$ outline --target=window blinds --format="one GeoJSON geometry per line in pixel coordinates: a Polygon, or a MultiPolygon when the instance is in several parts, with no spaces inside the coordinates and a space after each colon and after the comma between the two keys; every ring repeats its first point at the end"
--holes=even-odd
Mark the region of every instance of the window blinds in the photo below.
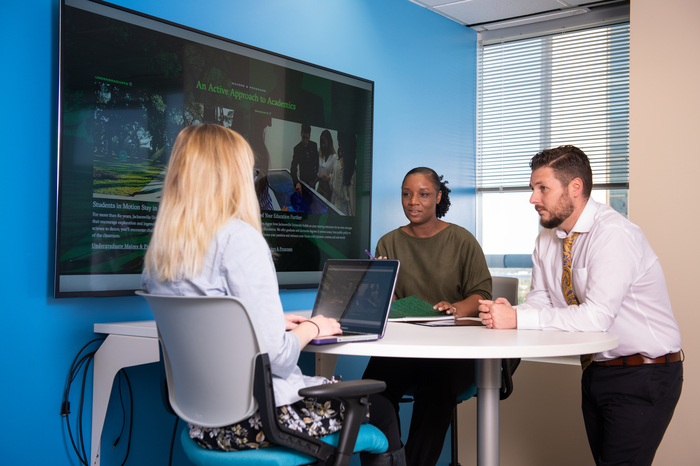
{"type": "Polygon", "coordinates": [[[603,189],[628,188],[628,127],[629,77],[629,22],[526,39],[478,45],[477,112],[477,156],[478,188],[480,192],[529,190],[530,169],[529,162],[536,153],[544,149],[570,144],[579,147],[588,155],[592,166],[594,187],[603,189]]]}

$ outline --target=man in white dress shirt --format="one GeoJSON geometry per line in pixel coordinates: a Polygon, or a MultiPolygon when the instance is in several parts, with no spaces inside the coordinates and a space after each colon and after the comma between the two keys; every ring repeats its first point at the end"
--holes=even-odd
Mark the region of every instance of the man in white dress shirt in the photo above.
{"type": "Polygon", "coordinates": [[[503,298],[481,301],[480,316],[487,327],[571,331],[609,331],[618,335],[620,344],[616,349],[592,355],[592,361],[582,356],[582,407],[589,443],[597,465],[650,465],[672,416],[681,393],[683,375],[680,332],[672,310],[661,265],[640,228],[612,209],[591,199],[592,177],[589,160],[581,150],[573,146],[563,146],[538,153],[530,163],[532,171],[530,186],[533,191],[530,201],[540,215],[543,228],[535,242],[531,290],[523,304],[513,307],[503,298]]]}

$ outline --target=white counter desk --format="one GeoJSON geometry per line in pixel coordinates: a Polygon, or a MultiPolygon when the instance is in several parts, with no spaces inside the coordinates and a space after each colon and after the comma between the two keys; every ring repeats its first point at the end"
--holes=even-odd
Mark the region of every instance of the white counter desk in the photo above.
{"type": "MultiPolygon", "coordinates": [[[[602,352],[618,346],[617,336],[610,333],[547,332],[531,330],[490,330],[480,326],[430,327],[401,323],[389,323],[383,340],[368,342],[344,343],[319,346],[307,346],[304,351],[317,353],[316,369],[319,375],[332,375],[337,355],[465,359],[477,359],[477,465],[482,466],[495,466],[499,464],[499,391],[501,383],[500,367],[502,358],[519,358],[544,361],[548,358],[602,352]]],[[[159,356],[156,327],[154,321],[95,324],[95,332],[109,335],[95,355],[91,451],[91,465],[98,466],[101,434],[115,374],[122,368],[159,361],[159,356]]]]}

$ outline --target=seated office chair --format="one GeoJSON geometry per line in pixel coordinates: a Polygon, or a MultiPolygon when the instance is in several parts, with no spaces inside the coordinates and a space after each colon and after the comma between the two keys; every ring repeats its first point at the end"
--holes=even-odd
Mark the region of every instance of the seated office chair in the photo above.
{"type": "MultiPolygon", "coordinates": [[[[518,300],[518,279],[513,277],[492,276],[492,296],[494,299],[498,297],[504,297],[513,305],[517,304],[518,300]]],[[[461,403],[471,398],[477,394],[477,389],[475,385],[472,385],[460,395],[457,398],[452,416],[451,429],[451,461],[450,466],[459,466],[458,457],[458,427],[457,406],[461,403]]],[[[502,378],[501,399],[507,398],[512,392],[512,372],[517,367],[517,363],[507,363],[512,360],[503,360],[503,367],[508,367],[508,370],[504,371],[502,378]]],[[[414,389],[410,389],[407,393],[409,396],[413,394],[414,389]]],[[[412,399],[408,398],[401,401],[412,401],[412,399]]]]}
{"type": "Polygon", "coordinates": [[[385,387],[384,382],[368,380],[351,381],[305,388],[298,393],[302,396],[334,397],[342,399],[346,407],[343,430],[320,440],[287,428],[277,422],[270,364],[263,340],[257,330],[254,317],[249,314],[240,300],[227,296],[205,297],[159,296],[136,292],[147,300],[155,317],[165,368],[169,401],[174,411],[182,420],[205,427],[227,426],[248,418],[259,408],[266,438],[277,445],[263,449],[234,452],[211,451],[201,447],[189,437],[188,429],[184,429],[181,438],[184,451],[194,465],[299,465],[312,463],[323,464],[348,465],[353,451],[384,452],[389,444],[381,431],[369,424],[361,425],[369,394],[381,392],[385,387]]]}

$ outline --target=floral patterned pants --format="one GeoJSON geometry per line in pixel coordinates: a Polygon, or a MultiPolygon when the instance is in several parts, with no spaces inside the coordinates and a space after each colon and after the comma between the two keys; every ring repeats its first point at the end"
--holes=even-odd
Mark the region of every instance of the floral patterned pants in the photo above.
{"type": "MultiPolygon", "coordinates": [[[[276,408],[279,423],[289,428],[317,438],[331,434],[341,429],[344,411],[344,407],[340,400],[332,399],[307,398],[294,403],[276,408]]],[[[210,450],[237,451],[263,448],[273,445],[266,439],[262,429],[262,424],[258,411],[253,416],[236,424],[224,427],[212,428],[206,428],[189,424],[189,434],[199,445],[210,450]]]]}

